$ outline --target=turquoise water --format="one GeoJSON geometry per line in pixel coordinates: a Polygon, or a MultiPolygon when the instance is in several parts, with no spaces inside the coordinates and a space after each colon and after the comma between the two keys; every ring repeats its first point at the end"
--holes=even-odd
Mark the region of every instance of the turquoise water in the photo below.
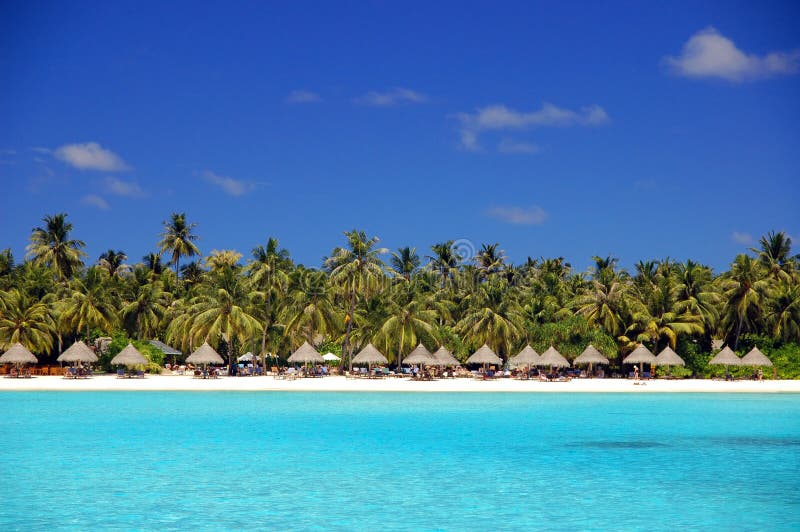
{"type": "Polygon", "coordinates": [[[759,530],[800,529],[800,395],[704,394],[458,394],[98,392],[76,393],[0,393],[5,415],[0,431],[3,451],[0,457],[0,530],[82,529],[415,529],[439,530],[520,529],[738,529],[759,530]]]}

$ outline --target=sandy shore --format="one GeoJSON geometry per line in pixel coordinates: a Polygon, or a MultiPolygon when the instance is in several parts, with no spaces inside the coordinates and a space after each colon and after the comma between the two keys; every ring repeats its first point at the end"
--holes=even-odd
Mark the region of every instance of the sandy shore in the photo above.
{"type": "Polygon", "coordinates": [[[0,391],[226,391],[308,391],[407,392],[530,392],[534,393],[561,392],[654,393],[662,392],[741,393],[800,393],[800,380],[737,381],[733,382],[706,380],[658,380],[648,381],[643,385],[635,385],[632,380],[612,379],[576,379],[569,382],[554,382],[524,381],[509,379],[486,381],[470,379],[447,379],[425,382],[419,382],[397,378],[376,380],[329,377],[313,379],[282,380],[271,377],[223,377],[213,380],[194,379],[188,376],[149,376],[144,379],[119,379],[112,375],[102,375],[86,379],[75,380],[52,376],[39,376],[28,379],[0,378],[0,391]]]}

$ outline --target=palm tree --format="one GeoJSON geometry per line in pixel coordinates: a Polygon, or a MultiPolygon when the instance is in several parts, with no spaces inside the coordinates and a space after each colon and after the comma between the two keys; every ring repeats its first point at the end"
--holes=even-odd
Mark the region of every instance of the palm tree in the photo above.
{"type": "Polygon", "coordinates": [[[149,253],[142,258],[144,264],[146,268],[150,271],[153,276],[157,276],[161,274],[164,267],[159,253],[149,253]]]}
{"type": "Polygon", "coordinates": [[[450,240],[445,242],[432,245],[431,249],[434,255],[426,257],[429,259],[429,267],[438,272],[441,280],[442,289],[447,283],[453,279],[458,270],[459,263],[459,259],[453,249],[454,241],[450,240]]]}
{"type": "Polygon", "coordinates": [[[486,344],[495,349],[502,355],[508,356],[512,349],[523,334],[523,317],[522,312],[514,292],[508,290],[508,284],[506,280],[501,278],[495,278],[477,287],[474,292],[465,297],[466,312],[456,325],[456,329],[475,347],[486,344]]]}
{"type": "Polygon", "coordinates": [[[396,346],[398,371],[402,371],[402,354],[417,345],[423,336],[432,336],[433,329],[437,318],[444,313],[440,304],[436,302],[430,294],[415,294],[404,287],[397,287],[390,298],[386,318],[380,326],[378,337],[375,342],[382,339],[388,353],[391,346],[396,346]]]}
{"type": "Polygon", "coordinates": [[[175,274],[178,275],[179,269],[180,257],[191,257],[200,254],[199,250],[194,242],[199,238],[192,232],[198,223],[187,223],[185,213],[172,213],[170,221],[163,221],[164,231],[162,234],[162,239],[158,244],[160,248],[160,253],[169,252],[172,256],[170,262],[175,265],[175,274]]]}
{"type": "Polygon", "coordinates": [[[730,270],[723,280],[722,285],[724,291],[725,303],[723,325],[728,329],[728,334],[733,336],[733,350],[737,348],[740,335],[743,330],[757,330],[757,325],[762,316],[764,298],[770,285],[764,277],[764,272],[759,262],[744,254],[740,254],[736,258],[730,270]]]}
{"type": "Polygon", "coordinates": [[[66,221],[67,213],[60,213],[55,215],[43,217],[46,226],[33,228],[26,256],[38,264],[43,264],[54,269],[60,281],[65,281],[71,278],[83,265],[82,258],[87,254],[82,250],[86,244],[80,240],[69,239],[74,225],[66,221]]]}
{"type": "Polygon", "coordinates": [[[506,258],[503,250],[498,249],[499,245],[498,243],[492,244],[482,244],[480,251],[475,255],[475,261],[483,279],[487,278],[492,274],[500,272],[504,267],[506,258]]]}
{"type": "Polygon", "coordinates": [[[279,247],[278,239],[269,237],[266,246],[260,245],[252,250],[252,259],[246,268],[251,286],[257,291],[257,295],[263,300],[263,328],[260,351],[265,372],[266,366],[267,339],[275,319],[275,314],[272,302],[285,290],[289,280],[286,269],[292,265],[288,250],[279,247]]]}
{"type": "Polygon", "coordinates": [[[678,264],[676,271],[677,283],[675,297],[677,311],[701,316],[706,333],[712,333],[716,328],[719,318],[719,312],[718,307],[721,300],[718,293],[713,289],[713,275],[711,269],[687,259],[685,264],[678,264]]]}
{"type": "Polygon", "coordinates": [[[392,256],[390,259],[390,264],[394,273],[407,281],[410,281],[411,277],[419,267],[421,262],[419,256],[417,255],[416,248],[402,247],[403,248],[398,248],[396,252],[392,252],[392,256]]]}
{"type": "Polygon", "coordinates": [[[590,287],[574,300],[574,304],[577,314],[584,316],[591,324],[601,325],[610,336],[617,337],[624,331],[623,323],[630,291],[629,287],[622,281],[618,279],[612,279],[607,284],[596,280],[592,281],[590,287]]]}
{"type": "Polygon", "coordinates": [[[774,338],[780,339],[785,342],[800,342],[800,284],[784,282],[779,285],[772,295],[765,318],[769,325],[769,329],[774,338]]]}
{"type": "Polygon", "coordinates": [[[97,267],[91,267],[87,271],[85,276],[81,279],[74,279],[69,296],[63,302],[63,310],[61,318],[65,325],[76,331],[85,330],[85,338],[88,342],[91,327],[99,328],[106,333],[110,333],[117,321],[117,311],[107,291],[103,276],[105,272],[97,267]]]}
{"type": "Polygon", "coordinates": [[[5,349],[18,342],[33,352],[48,353],[52,347],[55,334],[55,322],[47,304],[27,295],[23,290],[13,289],[7,292],[0,292],[0,348],[5,349]]]}
{"type": "Polygon", "coordinates": [[[777,280],[788,280],[795,268],[797,257],[791,255],[791,248],[792,240],[787,236],[785,232],[778,232],[770,231],[767,235],[760,238],[760,248],[751,248],[751,251],[757,253],[759,262],[767,272],[768,277],[777,280]]]}
{"type": "Polygon", "coordinates": [[[290,339],[293,346],[299,345],[302,339],[314,344],[316,335],[333,335],[339,330],[340,318],[335,308],[332,293],[328,285],[328,278],[325,272],[310,270],[300,267],[291,273],[288,292],[281,311],[282,320],[285,324],[285,336],[290,339]]]}
{"type": "Polygon", "coordinates": [[[124,305],[121,309],[121,314],[123,318],[131,320],[137,339],[151,338],[157,336],[160,323],[170,302],[169,295],[164,289],[163,282],[156,280],[151,282],[146,282],[137,286],[133,300],[124,305]]]}
{"type": "Polygon", "coordinates": [[[387,252],[385,248],[375,247],[380,240],[376,237],[368,238],[364,231],[353,230],[344,233],[347,240],[347,247],[338,247],[334,249],[330,258],[326,259],[325,266],[329,269],[332,281],[341,288],[346,301],[347,311],[345,318],[345,334],[342,346],[342,353],[347,353],[349,370],[352,370],[352,357],[351,334],[354,322],[354,317],[359,295],[363,298],[367,297],[378,289],[381,281],[385,278],[384,264],[379,256],[387,252]]]}
{"type": "Polygon", "coordinates": [[[121,274],[129,270],[131,268],[126,264],[124,264],[128,257],[124,252],[120,250],[115,251],[110,249],[100,255],[98,261],[98,265],[106,270],[112,278],[117,277],[121,274]]]}

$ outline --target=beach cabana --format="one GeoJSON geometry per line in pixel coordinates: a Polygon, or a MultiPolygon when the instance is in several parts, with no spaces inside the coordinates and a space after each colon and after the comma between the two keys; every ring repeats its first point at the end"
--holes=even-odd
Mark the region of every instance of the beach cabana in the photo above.
{"type": "Polygon", "coordinates": [[[372,364],[388,364],[388,359],[369,342],[352,360],[353,364],[361,365],[366,364],[371,372],[372,364]]]}
{"type": "Polygon", "coordinates": [[[555,367],[570,367],[570,362],[551,345],[540,357],[537,365],[547,367],[548,365],[551,369],[555,367]]]}
{"type": "Polygon", "coordinates": [[[309,363],[316,364],[321,364],[325,362],[324,358],[317,351],[317,350],[306,341],[288,358],[288,362],[294,364],[301,364],[308,365],[309,363]]]}
{"type": "Polygon", "coordinates": [[[417,347],[413,350],[403,359],[402,363],[409,365],[419,365],[421,366],[426,364],[430,365],[434,365],[436,361],[430,352],[421,342],[417,347]]]}
{"type": "Polygon", "coordinates": [[[673,350],[667,345],[656,357],[656,366],[666,366],[668,375],[670,366],[685,366],[684,360],[673,350]]]}
{"type": "Polygon", "coordinates": [[[725,346],[722,350],[713,357],[708,363],[710,365],[721,365],[725,366],[726,378],[728,373],[728,366],[742,366],[742,361],[729,346],[725,346]]]}
{"type": "Polygon", "coordinates": [[[223,359],[206,341],[200,347],[187,357],[186,362],[203,366],[205,375],[208,364],[225,364],[223,359]]]}
{"type": "Polygon", "coordinates": [[[57,358],[57,361],[62,362],[74,363],[79,362],[85,362],[89,363],[98,361],[98,357],[84,342],[80,340],[74,343],[57,358]]]}
{"type": "Polygon", "coordinates": [[[591,344],[589,344],[579,356],[573,362],[574,365],[583,364],[588,364],[589,366],[588,371],[590,377],[593,373],[593,365],[607,365],[610,363],[607,357],[591,344]]]}
{"type": "Polygon", "coordinates": [[[329,352],[322,355],[323,360],[327,362],[336,362],[341,360],[341,358],[333,353],[329,352]]]}
{"type": "MultiPolygon", "coordinates": [[[[140,365],[147,365],[149,362],[147,358],[130,343],[112,359],[110,363],[112,365],[123,365],[130,368],[130,367],[140,365]]],[[[143,371],[141,375],[143,378],[143,371]]]]}
{"type": "Polygon", "coordinates": [[[773,363],[755,346],[751,351],[744,355],[740,361],[742,366],[761,366],[772,367],[773,363]]]}
{"type": "Polygon", "coordinates": [[[630,354],[623,359],[622,364],[632,364],[634,365],[639,364],[639,368],[640,374],[643,374],[643,364],[646,363],[650,364],[651,366],[656,364],[656,358],[649,349],[647,349],[641,342],[630,354]]]}
{"type": "Polygon", "coordinates": [[[440,346],[439,349],[432,354],[434,361],[431,365],[443,366],[441,367],[450,366],[457,366],[461,363],[453,355],[449,350],[442,346],[440,346]]]}
{"type": "Polygon", "coordinates": [[[469,357],[466,362],[468,364],[482,364],[485,372],[488,364],[498,365],[499,367],[503,363],[502,359],[489,348],[487,344],[485,344],[469,357]]]}
{"type": "Polygon", "coordinates": [[[21,343],[17,342],[10,347],[7,351],[0,356],[0,364],[4,364],[8,363],[14,365],[18,372],[21,366],[30,363],[36,364],[39,360],[27,349],[21,343]]]}
{"type": "Polygon", "coordinates": [[[517,367],[522,366],[529,367],[538,365],[541,356],[529,345],[527,345],[516,355],[509,358],[509,363],[517,367]]]}

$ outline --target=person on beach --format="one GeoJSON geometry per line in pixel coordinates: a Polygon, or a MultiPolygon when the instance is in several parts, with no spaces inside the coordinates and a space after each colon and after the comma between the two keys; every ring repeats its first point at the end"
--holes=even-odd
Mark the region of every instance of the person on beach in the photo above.
{"type": "Polygon", "coordinates": [[[763,369],[761,368],[759,368],[757,374],[757,379],[758,381],[762,381],[763,379],[763,369]]]}
{"type": "Polygon", "coordinates": [[[635,366],[634,369],[634,381],[638,381],[639,379],[639,370],[637,366],[635,366]]]}

